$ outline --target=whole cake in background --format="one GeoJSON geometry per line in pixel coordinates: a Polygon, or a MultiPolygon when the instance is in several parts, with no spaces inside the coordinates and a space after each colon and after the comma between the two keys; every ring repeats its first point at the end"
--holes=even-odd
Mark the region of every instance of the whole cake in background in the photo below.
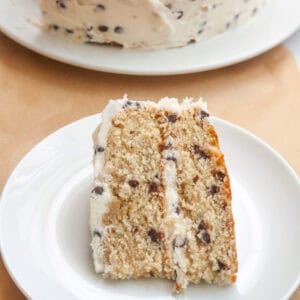
{"type": "Polygon", "coordinates": [[[117,279],[129,279],[151,277],[165,278],[175,281],[175,291],[180,292],[190,283],[198,284],[202,280],[211,283],[232,283],[236,281],[237,267],[237,256],[235,243],[234,224],[231,207],[231,195],[230,182],[223,155],[220,150],[216,131],[209,121],[209,115],[203,102],[186,99],[180,104],[176,99],[165,98],[158,103],[147,101],[131,101],[126,98],[109,102],[102,114],[102,121],[94,134],[94,166],[95,186],[92,192],[90,208],[90,225],[95,272],[102,273],[104,278],[117,279]]]}
{"type": "Polygon", "coordinates": [[[138,48],[149,49],[179,47],[206,37],[214,36],[244,23],[256,15],[266,0],[40,0],[45,28],[53,33],[58,34],[80,43],[99,43],[119,45],[125,48],[138,48]]]}

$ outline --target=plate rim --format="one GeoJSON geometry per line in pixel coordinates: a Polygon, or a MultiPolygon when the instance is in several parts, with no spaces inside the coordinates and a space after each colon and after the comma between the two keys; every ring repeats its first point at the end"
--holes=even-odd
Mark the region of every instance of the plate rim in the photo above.
{"type": "MultiPolygon", "coordinates": [[[[266,43],[261,45],[254,50],[249,52],[244,52],[240,53],[233,58],[225,59],[220,63],[207,65],[206,67],[202,66],[185,68],[181,67],[177,70],[139,70],[105,66],[93,65],[89,62],[84,62],[78,61],[78,59],[66,57],[59,52],[57,53],[53,53],[26,39],[21,37],[14,33],[14,31],[0,23],[0,31],[4,33],[8,37],[22,46],[40,55],[65,64],[81,68],[95,71],[115,74],[130,75],[155,76],[180,75],[214,70],[233,65],[242,62],[250,60],[250,59],[260,55],[277,46],[297,31],[300,27],[300,18],[299,23],[280,34],[277,39],[277,35],[266,43]]],[[[217,38],[223,35],[222,34],[212,38],[217,38]]],[[[286,0],[277,0],[281,2],[286,0]]],[[[164,49],[167,51],[173,49],[164,49]]]]}
{"type": "MultiPolygon", "coordinates": [[[[9,266],[8,259],[8,254],[5,249],[5,243],[2,237],[2,220],[4,212],[3,208],[9,200],[9,196],[5,196],[10,186],[11,179],[18,171],[20,164],[34,151],[46,140],[66,129],[73,126],[85,121],[90,120],[97,118],[101,120],[101,113],[91,115],[87,116],[67,124],[56,130],[50,134],[45,137],[33,146],[19,161],[13,170],[5,183],[1,197],[0,204],[0,251],[3,263],[12,280],[20,290],[27,298],[31,298],[30,291],[27,291],[26,288],[21,281],[16,275],[15,272],[16,268],[9,266]]],[[[210,116],[212,122],[214,126],[218,123],[226,126],[231,129],[236,130],[243,134],[251,139],[255,142],[271,155],[273,156],[273,159],[277,159],[280,164],[282,164],[289,175],[291,180],[300,185],[300,181],[298,176],[294,169],[290,165],[279,153],[268,144],[249,130],[223,119],[214,116],[210,116]]],[[[293,294],[300,284],[300,270],[297,278],[295,278],[294,282],[284,296],[284,300],[288,298],[293,294]]]]}

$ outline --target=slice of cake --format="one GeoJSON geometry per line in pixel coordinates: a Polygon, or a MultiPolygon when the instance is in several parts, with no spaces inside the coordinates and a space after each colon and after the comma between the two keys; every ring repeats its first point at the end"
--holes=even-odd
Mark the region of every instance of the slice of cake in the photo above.
{"type": "Polygon", "coordinates": [[[129,101],[126,97],[122,100],[110,101],[102,114],[102,121],[94,134],[95,151],[94,164],[95,187],[92,191],[90,213],[90,228],[92,235],[93,258],[96,272],[102,273],[104,278],[119,279],[129,279],[147,277],[167,278],[175,281],[175,291],[181,291],[190,283],[198,283],[203,280],[209,283],[232,283],[236,281],[237,267],[237,256],[235,243],[234,224],[231,207],[231,194],[229,178],[224,161],[224,157],[220,150],[216,131],[209,121],[209,115],[202,101],[195,102],[186,98],[181,104],[175,99],[166,98],[157,103],[147,101],[143,102],[129,101]]]}
{"type": "Polygon", "coordinates": [[[159,48],[180,47],[203,38],[213,36],[241,25],[253,18],[261,8],[266,0],[150,0],[40,0],[41,9],[43,13],[43,21],[46,29],[54,33],[80,43],[96,43],[117,44],[127,48],[137,48],[152,49],[159,48]]]}

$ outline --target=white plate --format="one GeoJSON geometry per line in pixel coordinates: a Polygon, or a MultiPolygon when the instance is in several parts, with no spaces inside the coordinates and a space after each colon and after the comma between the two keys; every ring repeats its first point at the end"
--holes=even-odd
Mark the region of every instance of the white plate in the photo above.
{"type": "MultiPolygon", "coordinates": [[[[10,177],[3,192],[0,209],[0,242],[3,259],[12,277],[25,294],[31,298],[47,300],[60,299],[133,299],[144,298],[156,300],[174,299],[171,293],[172,283],[163,280],[109,281],[94,273],[89,245],[90,237],[88,230],[89,193],[92,187],[92,149],[91,134],[99,121],[99,114],[78,121],[67,126],[52,134],[32,149],[19,164],[10,177]]],[[[237,283],[230,287],[221,287],[205,285],[190,286],[182,298],[187,299],[279,299],[288,297],[296,287],[300,277],[300,228],[299,224],[300,208],[300,187],[296,175],[286,162],[268,146],[247,131],[219,119],[213,118],[218,132],[231,177],[233,193],[233,206],[236,225],[239,271],[237,283]]]]}
{"type": "Polygon", "coordinates": [[[34,24],[41,18],[37,0],[0,0],[0,29],[9,36],[23,45],[37,52],[63,62],[90,69],[115,73],[149,75],[183,74],[213,69],[236,63],[253,57],[269,49],[283,41],[300,26],[300,0],[270,0],[267,6],[260,12],[255,20],[244,26],[226,33],[218,37],[182,48],[162,50],[153,52],[137,51],[127,51],[110,47],[74,44],[42,32],[39,27],[34,24]]]}

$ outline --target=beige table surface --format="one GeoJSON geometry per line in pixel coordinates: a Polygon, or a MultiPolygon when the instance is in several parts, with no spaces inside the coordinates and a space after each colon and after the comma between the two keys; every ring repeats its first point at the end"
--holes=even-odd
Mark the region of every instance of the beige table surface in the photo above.
{"type": "MultiPolygon", "coordinates": [[[[295,170],[300,174],[300,140],[299,136],[300,122],[300,73],[294,58],[285,47],[280,46],[263,55],[242,64],[220,70],[188,75],[161,77],[142,77],[106,74],[89,71],[61,64],[40,56],[12,42],[0,33],[0,190],[1,191],[10,173],[24,154],[43,138],[55,130],[72,121],[101,111],[109,99],[121,97],[125,92],[133,99],[158,99],[165,96],[172,96],[180,98],[187,96],[197,98],[201,96],[207,101],[212,114],[238,124],[250,130],[270,144],[285,157],[295,170]]],[[[0,300],[24,299],[10,278],[0,260],[0,300]]],[[[291,299],[300,300],[300,288],[291,299]]]]}

